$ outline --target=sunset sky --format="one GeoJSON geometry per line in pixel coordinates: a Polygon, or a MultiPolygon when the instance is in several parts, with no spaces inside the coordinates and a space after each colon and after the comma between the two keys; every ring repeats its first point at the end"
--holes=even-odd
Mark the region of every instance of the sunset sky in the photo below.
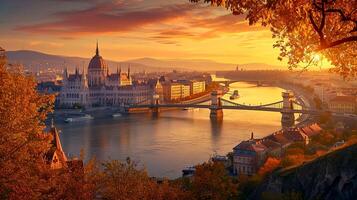
{"type": "Polygon", "coordinates": [[[285,63],[277,60],[278,50],[272,48],[273,42],[269,29],[261,27],[249,27],[243,16],[234,16],[222,8],[211,7],[205,4],[198,4],[190,3],[186,0],[33,0],[29,1],[13,0],[0,0],[0,46],[8,50],[30,49],[47,53],[72,56],[89,57],[93,55],[96,40],[99,40],[102,55],[107,59],[121,61],[135,58],[146,57],[165,59],[207,59],[220,62],[241,64],[246,63],[265,63],[273,65],[278,65],[285,69],[285,63]]]}

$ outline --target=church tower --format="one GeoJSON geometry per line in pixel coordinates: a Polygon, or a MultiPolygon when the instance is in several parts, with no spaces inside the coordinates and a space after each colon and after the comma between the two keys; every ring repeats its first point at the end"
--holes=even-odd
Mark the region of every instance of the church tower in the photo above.
{"type": "Polygon", "coordinates": [[[51,146],[49,150],[45,155],[45,157],[47,161],[51,168],[52,169],[59,169],[65,167],[66,167],[67,159],[62,147],[59,135],[59,131],[57,129],[54,125],[53,118],[52,120],[50,132],[50,133],[52,136],[51,146]]]}

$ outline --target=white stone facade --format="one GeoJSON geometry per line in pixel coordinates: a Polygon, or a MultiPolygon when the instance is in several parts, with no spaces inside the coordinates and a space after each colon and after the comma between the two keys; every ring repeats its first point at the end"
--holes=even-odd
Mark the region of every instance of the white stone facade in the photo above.
{"type": "Polygon", "coordinates": [[[96,54],[89,63],[88,70],[88,74],[86,74],[84,68],[81,74],[77,68],[74,74],[68,74],[67,70],[64,70],[63,77],[63,85],[59,97],[59,102],[60,106],[70,108],[76,105],[84,107],[101,106],[122,106],[126,104],[134,104],[151,101],[153,95],[156,87],[149,84],[132,84],[132,80],[130,74],[130,67],[127,73],[123,73],[118,68],[116,73],[109,74],[109,70],[103,58],[99,54],[98,45],[97,47],[96,54]]]}

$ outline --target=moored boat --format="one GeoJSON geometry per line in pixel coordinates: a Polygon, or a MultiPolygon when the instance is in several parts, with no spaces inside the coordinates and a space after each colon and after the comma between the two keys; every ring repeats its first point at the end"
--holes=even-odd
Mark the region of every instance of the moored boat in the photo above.
{"type": "Polygon", "coordinates": [[[189,167],[187,167],[182,170],[182,176],[184,177],[193,176],[196,170],[197,169],[193,166],[189,167]]]}
{"type": "Polygon", "coordinates": [[[113,116],[111,117],[115,118],[122,117],[122,114],[120,113],[116,113],[111,115],[113,116]]]}
{"type": "Polygon", "coordinates": [[[68,123],[74,122],[78,122],[91,120],[94,119],[91,115],[87,114],[83,114],[85,115],[74,116],[66,118],[64,121],[68,123]]]}
{"type": "Polygon", "coordinates": [[[239,98],[240,96],[238,92],[238,90],[234,90],[232,95],[230,97],[231,101],[232,100],[239,98]]]}
{"type": "Polygon", "coordinates": [[[198,111],[199,109],[200,108],[196,108],[186,107],[188,108],[183,108],[183,110],[192,111],[198,111]]]}

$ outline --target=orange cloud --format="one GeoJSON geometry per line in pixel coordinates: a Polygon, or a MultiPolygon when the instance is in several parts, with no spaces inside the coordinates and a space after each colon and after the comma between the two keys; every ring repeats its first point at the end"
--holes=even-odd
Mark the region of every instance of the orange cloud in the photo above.
{"type": "Polygon", "coordinates": [[[106,3],[97,4],[94,6],[84,10],[64,12],[54,14],[59,18],[57,21],[32,25],[26,25],[15,28],[15,30],[28,32],[38,34],[50,34],[63,36],[74,35],[110,33],[114,32],[119,33],[131,31],[142,27],[146,25],[165,22],[184,16],[195,7],[190,4],[181,4],[169,5],[155,8],[151,8],[144,10],[136,10],[128,11],[123,9],[123,5],[119,3],[108,2],[106,3]]]}

